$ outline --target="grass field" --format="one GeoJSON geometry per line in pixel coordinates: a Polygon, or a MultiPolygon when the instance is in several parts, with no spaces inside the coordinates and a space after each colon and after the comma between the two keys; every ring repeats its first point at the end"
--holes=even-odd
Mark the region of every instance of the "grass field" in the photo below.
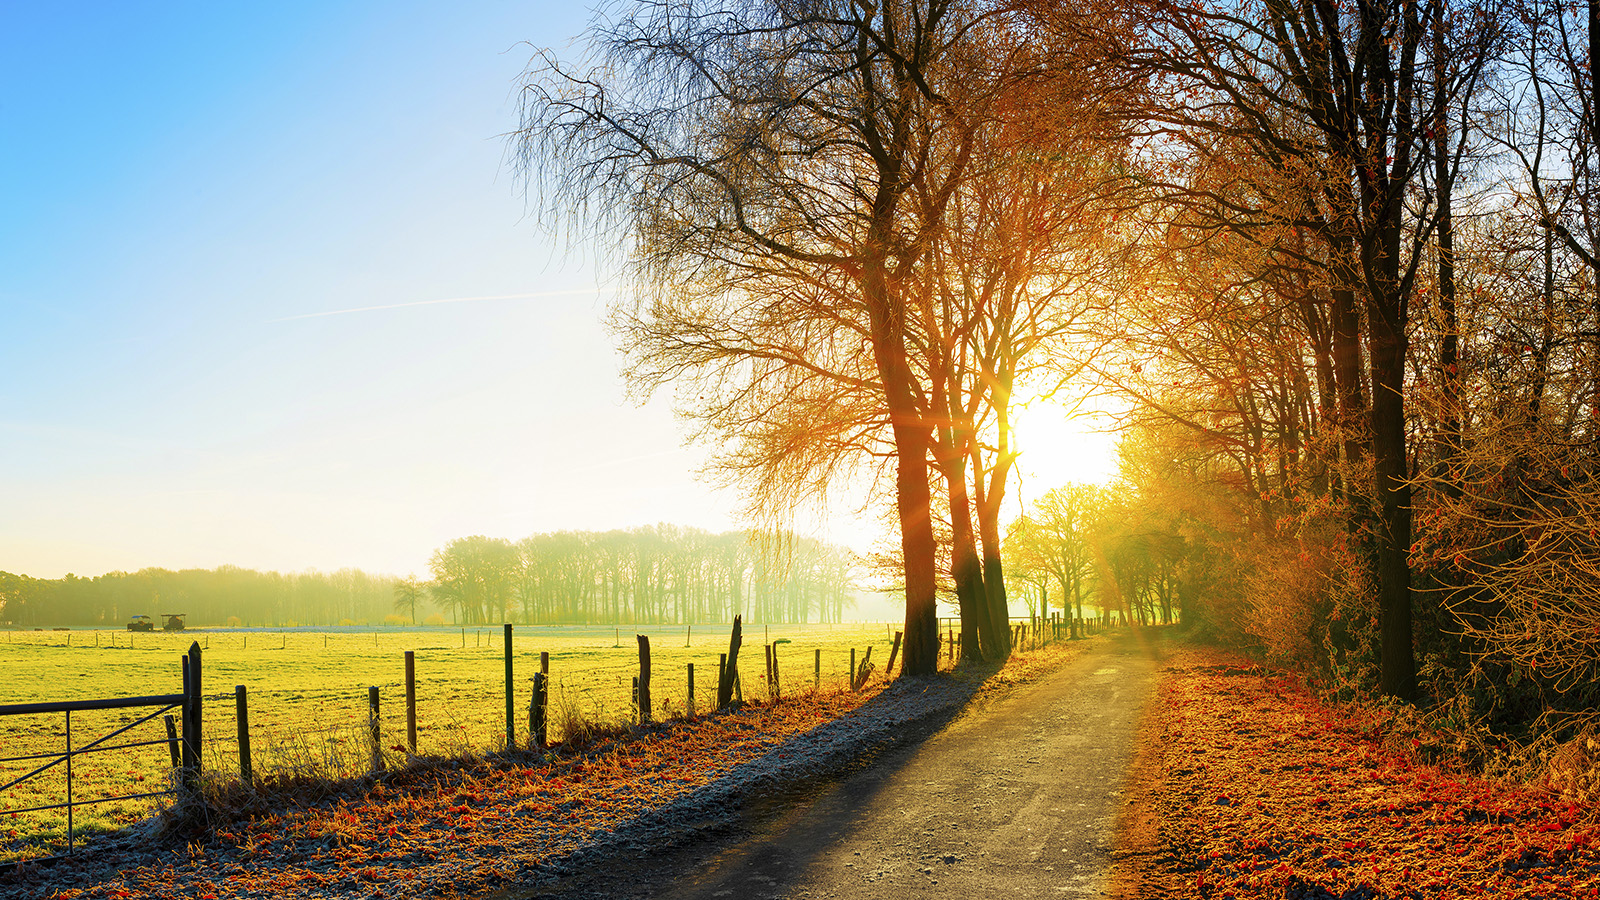
{"type": "MultiPolygon", "coordinates": [[[[404,651],[415,651],[419,756],[502,750],[505,742],[504,657],[501,627],[275,631],[194,629],[180,634],[77,631],[0,631],[0,704],[181,693],[181,655],[193,641],[203,647],[204,767],[225,777],[238,777],[234,685],[246,686],[253,762],[256,773],[359,774],[369,768],[368,687],[379,687],[382,743],[393,762],[405,759],[404,651]]],[[[550,740],[561,741],[561,723],[572,717],[600,723],[621,723],[632,717],[632,678],[638,671],[637,633],[649,634],[652,654],[652,698],[658,720],[686,712],[686,664],[695,664],[697,711],[714,707],[719,654],[728,650],[728,625],[692,627],[517,627],[512,641],[518,742],[526,741],[527,708],[541,651],[551,653],[550,740]]],[[[766,696],[763,640],[788,640],[778,646],[781,693],[809,691],[814,683],[815,650],[822,650],[820,684],[835,688],[846,684],[850,650],[871,648],[880,672],[890,650],[890,627],[848,625],[746,627],[739,661],[743,691],[751,699],[766,696]]],[[[11,810],[65,801],[67,782],[64,764],[0,792],[0,861],[62,840],[68,822],[64,810],[13,814],[11,810]]],[[[76,801],[164,789],[172,783],[169,750],[159,745],[84,755],[73,759],[72,784],[76,801]]],[[[63,752],[67,738],[66,716],[55,713],[0,718],[0,757],[63,752]]],[[[75,810],[73,826],[81,835],[120,827],[149,815],[160,798],[100,803],[75,810]]],[[[78,748],[150,711],[131,709],[72,713],[71,742],[78,748]]],[[[165,729],[159,717],[107,742],[116,743],[164,739],[165,729]]],[[[0,786],[48,760],[24,762],[0,763],[0,786]]]]}

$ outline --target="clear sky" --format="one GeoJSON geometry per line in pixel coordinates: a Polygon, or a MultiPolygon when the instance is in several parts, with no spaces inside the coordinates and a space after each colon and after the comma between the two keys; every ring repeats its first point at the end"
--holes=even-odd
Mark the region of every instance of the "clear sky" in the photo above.
{"type": "MultiPolygon", "coordinates": [[[[601,318],[609,298],[592,260],[570,260],[528,217],[499,136],[516,126],[516,81],[535,46],[566,47],[590,18],[583,4],[324,0],[265,4],[0,0],[0,366],[0,569],[45,577],[141,568],[234,565],[285,570],[355,566],[377,572],[423,572],[428,554],[452,538],[479,533],[516,538],[541,530],[619,528],[665,520],[717,530],[735,527],[736,497],[716,494],[693,477],[704,453],[685,444],[665,402],[629,404],[601,318]]],[[[1044,414],[1020,427],[1083,451],[1084,458],[1033,453],[1039,490],[1070,477],[1102,477],[1105,439],[1076,436],[1044,414]]],[[[861,546],[867,534],[843,523],[822,536],[861,546]]]]}

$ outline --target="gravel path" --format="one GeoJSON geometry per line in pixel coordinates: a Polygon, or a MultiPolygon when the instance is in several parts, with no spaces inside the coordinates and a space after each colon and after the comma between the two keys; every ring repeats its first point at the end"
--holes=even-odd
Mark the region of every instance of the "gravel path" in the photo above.
{"type": "Polygon", "coordinates": [[[902,677],[863,706],[783,744],[756,759],[740,765],[723,778],[679,800],[652,811],[553,865],[537,885],[521,886],[498,895],[503,897],[538,896],[577,891],[573,896],[590,896],[588,885],[595,872],[631,872],[638,868],[637,859],[693,847],[697,843],[727,833],[747,806],[777,801],[866,761],[885,749],[916,738],[952,719],[977,692],[981,680],[942,676],[931,678],[902,677]]]}
{"type": "Polygon", "coordinates": [[[787,757],[760,761],[743,787],[730,781],[665,810],[635,836],[577,860],[558,883],[506,891],[504,898],[750,898],[834,898],[838,900],[964,896],[1101,897],[1136,724],[1157,680],[1154,654],[1133,635],[1093,642],[1087,651],[1061,668],[997,697],[982,697],[961,711],[972,689],[953,682],[904,682],[877,707],[836,721],[814,746],[782,748],[787,757]],[[767,795],[731,821],[724,803],[807,772],[832,773],[865,755],[871,759],[818,788],[767,795]]]}

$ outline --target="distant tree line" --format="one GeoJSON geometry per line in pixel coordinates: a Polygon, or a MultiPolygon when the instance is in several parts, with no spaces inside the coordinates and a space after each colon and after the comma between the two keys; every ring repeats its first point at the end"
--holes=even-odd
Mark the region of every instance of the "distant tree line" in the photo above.
{"type": "MultiPolygon", "coordinates": [[[[1069,618],[1111,617],[1115,621],[1168,624],[1183,621],[1203,588],[1211,588],[1215,548],[1153,504],[1141,502],[1121,483],[1110,489],[1091,484],[1068,484],[1045,492],[1026,513],[1011,522],[1005,538],[1006,578],[1013,584],[1007,591],[1025,604],[1030,615],[1062,609],[1069,618]]],[[[1124,458],[1134,451],[1125,441],[1124,458]]]]}
{"type": "Polygon", "coordinates": [[[0,572],[0,625],[27,627],[75,626],[120,627],[134,615],[184,614],[188,625],[331,625],[393,621],[477,624],[494,622],[595,624],[723,622],[738,614],[753,622],[839,621],[856,602],[850,552],[812,539],[783,534],[766,540],[747,532],[714,533],[664,524],[625,531],[541,533],[518,541],[478,536],[456,539],[432,554],[430,580],[371,574],[353,569],[282,574],[228,566],[177,571],[155,568],[85,577],[45,579],[0,572]]]}
{"type": "Polygon", "coordinates": [[[622,531],[540,533],[517,542],[481,536],[459,538],[436,552],[430,561],[431,580],[424,585],[403,582],[396,590],[396,607],[404,610],[416,604],[415,589],[422,587],[433,603],[462,623],[509,621],[529,623],[684,623],[731,620],[734,615],[765,622],[841,621],[845,610],[856,604],[852,580],[853,556],[845,549],[808,538],[784,534],[767,540],[747,532],[714,533],[665,524],[622,531]]]}
{"type": "Polygon", "coordinates": [[[391,606],[395,578],[349,569],[328,573],[312,571],[297,573],[264,572],[232,566],[176,571],[151,567],[130,573],[117,571],[91,578],[69,574],[61,579],[43,579],[0,572],[0,624],[30,627],[65,626],[120,627],[134,615],[184,614],[189,625],[254,624],[334,625],[343,622],[381,622],[391,606]]]}

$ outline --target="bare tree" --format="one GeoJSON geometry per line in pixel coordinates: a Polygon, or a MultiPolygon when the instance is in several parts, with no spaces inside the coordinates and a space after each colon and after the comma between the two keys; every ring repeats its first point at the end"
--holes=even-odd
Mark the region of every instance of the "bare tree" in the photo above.
{"type": "Polygon", "coordinates": [[[590,29],[597,65],[582,71],[543,54],[528,74],[517,144],[520,159],[547,208],[586,213],[629,262],[644,299],[625,313],[623,332],[637,358],[635,373],[646,390],[677,376],[705,377],[727,397],[782,398],[824,383],[868,394],[887,419],[906,583],[906,673],[933,672],[937,654],[933,536],[929,508],[930,391],[918,373],[907,289],[970,155],[965,104],[953,100],[995,80],[954,62],[986,58],[962,47],[992,10],[949,0],[858,2],[656,0],[590,29]]]}

